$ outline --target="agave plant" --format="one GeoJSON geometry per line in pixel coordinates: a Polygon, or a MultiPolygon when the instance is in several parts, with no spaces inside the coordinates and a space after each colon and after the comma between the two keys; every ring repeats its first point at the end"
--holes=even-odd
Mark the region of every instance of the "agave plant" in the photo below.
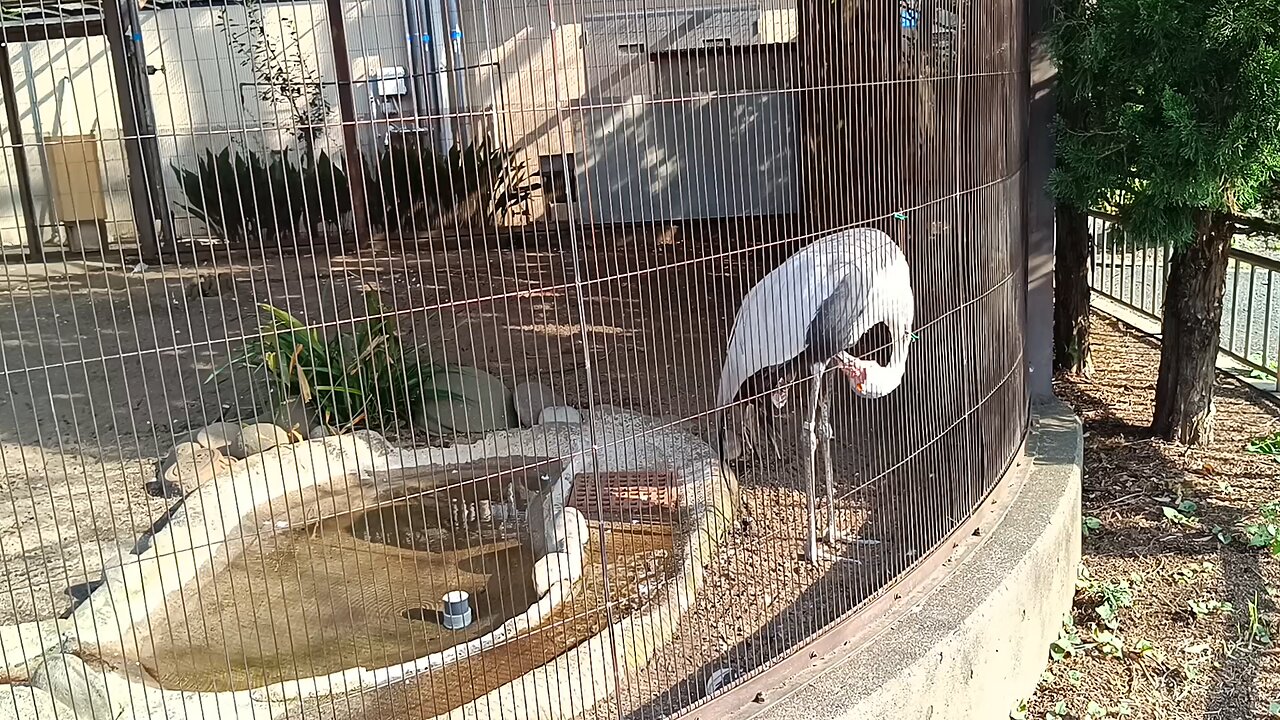
{"type": "Polygon", "coordinates": [[[419,361],[414,353],[406,353],[397,330],[374,296],[367,296],[368,318],[355,323],[353,330],[330,337],[281,309],[265,303],[260,306],[267,316],[259,339],[247,343],[241,352],[211,376],[210,381],[233,367],[246,368],[265,381],[273,400],[300,399],[326,427],[341,431],[363,426],[381,430],[408,425],[413,410],[429,400],[454,399],[455,393],[436,387],[434,378],[444,367],[419,361]]]}
{"type": "Polygon", "coordinates": [[[436,154],[420,135],[400,135],[388,144],[365,172],[369,208],[384,207],[384,212],[370,212],[371,221],[382,228],[415,230],[428,227],[429,215],[437,206],[438,194],[437,170],[438,162],[436,154]]]}
{"type": "Polygon", "coordinates": [[[478,214],[488,223],[494,223],[506,217],[508,213],[527,205],[535,190],[540,189],[540,183],[532,178],[527,165],[515,152],[493,147],[484,139],[470,144],[455,146],[442,158],[437,173],[443,198],[447,198],[456,214],[464,218],[478,214]]]}
{"type": "Polygon", "coordinates": [[[217,153],[207,150],[197,160],[195,170],[171,166],[184,197],[180,207],[201,221],[216,235],[230,241],[265,238],[294,232],[318,222],[336,224],[351,207],[346,172],[325,153],[298,162],[288,150],[265,153],[235,152],[229,147],[217,153]]]}
{"type": "Polygon", "coordinates": [[[493,147],[485,140],[457,146],[445,153],[436,152],[416,134],[390,142],[366,173],[371,207],[386,207],[385,224],[410,229],[427,228],[435,218],[446,216],[446,222],[482,220],[490,225],[505,219],[509,213],[525,208],[540,185],[532,176],[526,163],[513,152],[493,147]]]}

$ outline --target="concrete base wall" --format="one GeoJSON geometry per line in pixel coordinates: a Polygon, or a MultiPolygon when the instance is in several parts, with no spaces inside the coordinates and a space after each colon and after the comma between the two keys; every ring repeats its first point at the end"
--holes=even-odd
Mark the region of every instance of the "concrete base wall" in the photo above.
{"type": "Polygon", "coordinates": [[[946,561],[910,580],[916,591],[891,591],[884,604],[833,629],[789,659],[686,715],[691,720],[734,720],[751,717],[766,720],[1005,720],[1016,702],[1032,693],[1046,664],[1049,644],[1056,638],[1072,602],[1081,546],[1080,495],[1082,436],[1080,423],[1065,405],[1054,398],[1037,405],[1025,454],[975,517],[975,527],[956,539],[946,561]]]}

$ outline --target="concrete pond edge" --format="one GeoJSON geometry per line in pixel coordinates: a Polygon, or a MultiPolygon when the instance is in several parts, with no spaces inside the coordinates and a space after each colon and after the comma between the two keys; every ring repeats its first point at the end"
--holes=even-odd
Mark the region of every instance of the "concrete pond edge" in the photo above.
{"type": "Polygon", "coordinates": [[[440,718],[566,720],[603,700],[614,685],[614,674],[644,665],[666,641],[702,586],[704,568],[732,527],[737,493],[736,480],[701,439],[649,418],[613,408],[598,408],[580,426],[563,423],[492,433],[474,444],[414,450],[396,449],[376,434],[367,431],[276,446],[238,461],[197,487],[173,507],[125,561],[104,571],[103,581],[65,618],[0,627],[0,663],[14,699],[31,695],[58,708],[60,718],[183,718],[223,717],[264,720],[282,717],[304,699],[372,691],[486,649],[534,626],[569,595],[582,572],[580,547],[577,564],[554,580],[535,605],[485,636],[435,654],[386,668],[358,668],[241,691],[187,692],[158,688],[134,662],[107,662],[100,658],[128,657],[139,644],[138,628],[176,592],[220,560],[218,549],[256,527],[278,529],[369,506],[385,487],[386,470],[440,466],[502,456],[537,456],[567,459],[566,466],[548,494],[542,522],[565,522],[572,477],[593,470],[674,470],[679,478],[676,490],[689,520],[682,529],[681,568],[650,604],[547,663],[440,718]],[[358,476],[354,505],[334,506],[335,494],[322,491],[337,479],[358,476]],[[298,497],[311,500],[304,516],[295,517],[298,497]]]}

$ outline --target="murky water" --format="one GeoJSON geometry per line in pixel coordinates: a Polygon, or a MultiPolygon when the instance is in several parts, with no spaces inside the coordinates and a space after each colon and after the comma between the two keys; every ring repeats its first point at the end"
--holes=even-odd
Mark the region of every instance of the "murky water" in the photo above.
{"type": "Polygon", "coordinates": [[[530,576],[534,559],[523,543],[520,522],[506,508],[480,507],[486,489],[468,485],[445,492],[427,494],[369,511],[345,515],[310,526],[244,541],[226,565],[172,597],[166,612],[151,617],[154,655],[142,659],[143,666],[165,687],[196,691],[243,689],[360,666],[375,668],[409,661],[485,634],[537,601],[530,576]],[[471,594],[474,620],[470,626],[454,632],[438,622],[444,593],[461,589],[471,594]]]}

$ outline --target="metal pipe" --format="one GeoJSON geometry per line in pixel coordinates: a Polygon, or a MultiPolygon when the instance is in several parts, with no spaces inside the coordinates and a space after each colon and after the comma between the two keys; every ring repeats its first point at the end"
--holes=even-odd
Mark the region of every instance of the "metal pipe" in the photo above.
{"type": "Polygon", "coordinates": [[[442,0],[426,0],[429,20],[428,40],[429,64],[428,69],[433,78],[434,111],[440,116],[437,122],[439,150],[446,153],[453,145],[448,67],[446,55],[446,25],[441,4],[442,0]]]}
{"type": "Polygon", "coordinates": [[[144,261],[159,261],[160,253],[156,224],[156,214],[150,190],[146,181],[147,168],[139,128],[137,102],[125,34],[125,27],[120,4],[114,0],[102,4],[104,31],[108,46],[121,123],[121,134],[125,152],[131,205],[140,254],[144,261]]]}
{"type": "MultiPolygon", "coordinates": [[[[463,33],[461,28],[460,15],[458,0],[445,0],[449,26],[449,43],[452,55],[451,59],[454,91],[453,106],[461,112],[466,112],[468,108],[466,84],[464,69],[467,65],[463,48],[463,33]]],[[[463,121],[460,117],[459,121],[458,134],[464,143],[469,137],[468,121],[463,121]]]]}
{"type": "MultiPolygon", "coordinates": [[[[24,72],[26,79],[26,87],[31,110],[31,120],[36,139],[37,154],[40,165],[41,172],[47,186],[51,177],[44,147],[45,132],[40,119],[39,104],[39,95],[35,87],[36,75],[32,61],[30,48],[24,48],[20,53],[24,72]]],[[[48,225],[56,227],[59,222],[52,198],[46,186],[46,195],[48,199],[45,204],[44,210],[49,219],[48,225]]]]}
{"type": "Polygon", "coordinates": [[[405,17],[405,27],[407,43],[409,72],[409,84],[415,120],[425,113],[428,103],[425,82],[425,64],[423,58],[423,48],[426,36],[422,29],[421,0],[404,0],[403,9],[405,17]]]}
{"type": "Polygon", "coordinates": [[[24,218],[24,227],[28,245],[29,260],[34,261],[43,260],[43,246],[39,231],[31,188],[31,183],[17,102],[8,42],[3,40],[0,44],[0,84],[8,127],[20,205],[24,218]]]}
{"type": "Polygon", "coordinates": [[[459,630],[471,625],[473,618],[473,612],[471,606],[469,593],[461,590],[453,590],[443,596],[442,625],[446,628],[452,630],[459,630]]]}
{"type": "Polygon", "coordinates": [[[344,157],[351,200],[352,219],[357,242],[363,245],[368,238],[369,228],[363,174],[363,163],[359,143],[358,127],[354,103],[351,72],[343,6],[340,0],[326,0],[326,9],[342,127],[344,157]]]}

